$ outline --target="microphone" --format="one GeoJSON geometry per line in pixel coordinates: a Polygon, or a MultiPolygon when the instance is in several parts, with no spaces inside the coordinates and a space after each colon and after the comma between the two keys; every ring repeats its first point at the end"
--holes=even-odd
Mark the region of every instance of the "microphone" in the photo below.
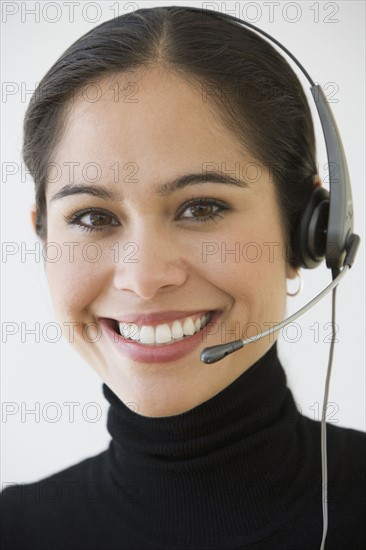
{"type": "Polygon", "coordinates": [[[210,364],[218,361],[248,344],[256,341],[272,333],[273,334],[299,317],[311,308],[330,292],[333,288],[337,286],[352,266],[360,243],[360,238],[357,234],[352,234],[347,245],[347,251],[343,265],[343,268],[338,274],[328,286],[303,307],[285,320],[254,336],[243,340],[237,340],[227,343],[204,348],[200,356],[202,362],[210,364]]]}

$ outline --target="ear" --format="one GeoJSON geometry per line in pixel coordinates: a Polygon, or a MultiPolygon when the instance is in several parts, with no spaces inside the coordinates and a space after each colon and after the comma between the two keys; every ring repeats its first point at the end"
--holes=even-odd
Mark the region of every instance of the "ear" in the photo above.
{"type": "MultiPolygon", "coordinates": [[[[313,187],[309,201],[299,219],[300,224],[295,235],[295,248],[299,246],[299,253],[303,249],[302,254],[300,254],[302,257],[300,261],[302,265],[311,268],[316,266],[318,262],[315,261],[310,255],[308,248],[309,230],[308,225],[309,224],[315,208],[324,199],[324,195],[328,195],[328,191],[322,186],[322,181],[319,174],[313,174],[313,187]]],[[[287,262],[286,271],[286,279],[293,279],[299,275],[299,268],[295,269],[287,262]]]]}
{"type": "Polygon", "coordinates": [[[313,176],[313,180],[314,188],[321,187],[322,187],[322,183],[321,179],[318,174],[316,174],[313,176]]]}
{"type": "Polygon", "coordinates": [[[292,267],[289,263],[287,263],[286,270],[286,278],[289,279],[295,279],[298,275],[298,273],[299,269],[297,268],[292,267]]]}
{"type": "Polygon", "coordinates": [[[36,228],[36,206],[34,203],[31,208],[30,215],[31,219],[31,223],[33,228],[34,233],[37,235],[36,228]]]}

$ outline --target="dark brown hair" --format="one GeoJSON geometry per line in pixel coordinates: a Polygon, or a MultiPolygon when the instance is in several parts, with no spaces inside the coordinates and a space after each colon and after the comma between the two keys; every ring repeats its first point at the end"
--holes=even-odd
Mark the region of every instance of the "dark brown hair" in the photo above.
{"type": "Polygon", "coordinates": [[[57,145],[60,143],[70,110],[71,98],[90,83],[107,76],[161,65],[168,70],[186,77],[209,90],[207,104],[225,125],[257,160],[271,170],[284,229],[290,246],[288,259],[294,267],[300,266],[294,244],[294,236],[299,218],[305,207],[313,188],[313,176],[316,172],[314,131],[309,107],[300,82],[288,63],[269,43],[254,32],[219,13],[210,10],[192,11],[184,7],[171,6],[141,9],[104,22],[80,38],[63,53],[42,79],[28,106],[24,121],[23,159],[34,180],[36,200],[36,232],[44,242],[47,238],[46,208],[45,193],[48,169],[57,145]]]}

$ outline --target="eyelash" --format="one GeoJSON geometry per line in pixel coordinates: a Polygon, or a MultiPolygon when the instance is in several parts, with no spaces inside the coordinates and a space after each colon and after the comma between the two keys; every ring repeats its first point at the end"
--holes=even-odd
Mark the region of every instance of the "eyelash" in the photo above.
{"type": "MultiPolygon", "coordinates": [[[[189,219],[199,223],[204,223],[211,220],[214,221],[218,218],[223,218],[221,212],[232,209],[231,207],[222,201],[204,198],[198,199],[191,199],[184,204],[183,212],[191,207],[204,205],[207,206],[216,206],[220,210],[203,217],[197,218],[193,217],[183,219],[189,219]]],[[[65,215],[64,218],[69,225],[78,226],[81,230],[89,232],[105,230],[108,226],[92,227],[84,225],[79,222],[81,218],[88,214],[95,213],[116,218],[109,212],[102,209],[93,207],[79,211],[75,211],[68,215],[65,215]]],[[[117,224],[112,224],[116,226],[117,224]]]]}

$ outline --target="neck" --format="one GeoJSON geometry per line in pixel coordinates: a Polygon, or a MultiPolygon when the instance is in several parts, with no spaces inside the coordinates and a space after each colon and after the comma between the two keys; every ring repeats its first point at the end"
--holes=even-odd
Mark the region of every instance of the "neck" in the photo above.
{"type": "Polygon", "coordinates": [[[141,531],[141,517],[144,518],[145,535],[151,540],[174,541],[178,528],[194,541],[202,534],[202,521],[210,526],[203,542],[209,544],[240,535],[241,542],[244,532],[249,538],[251,533],[267,527],[284,510],[293,505],[291,496],[302,487],[306,487],[306,476],[300,473],[304,450],[295,438],[295,426],[299,415],[291,393],[286,384],[286,376],[277,356],[276,342],[265,355],[222,391],[205,402],[181,414],[159,418],[141,416],[127,407],[107,385],[103,384],[104,394],[110,404],[107,427],[112,437],[109,452],[111,458],[107,474],[115,490],[111,504],[127,517],[131,527],[141,531]]]}

